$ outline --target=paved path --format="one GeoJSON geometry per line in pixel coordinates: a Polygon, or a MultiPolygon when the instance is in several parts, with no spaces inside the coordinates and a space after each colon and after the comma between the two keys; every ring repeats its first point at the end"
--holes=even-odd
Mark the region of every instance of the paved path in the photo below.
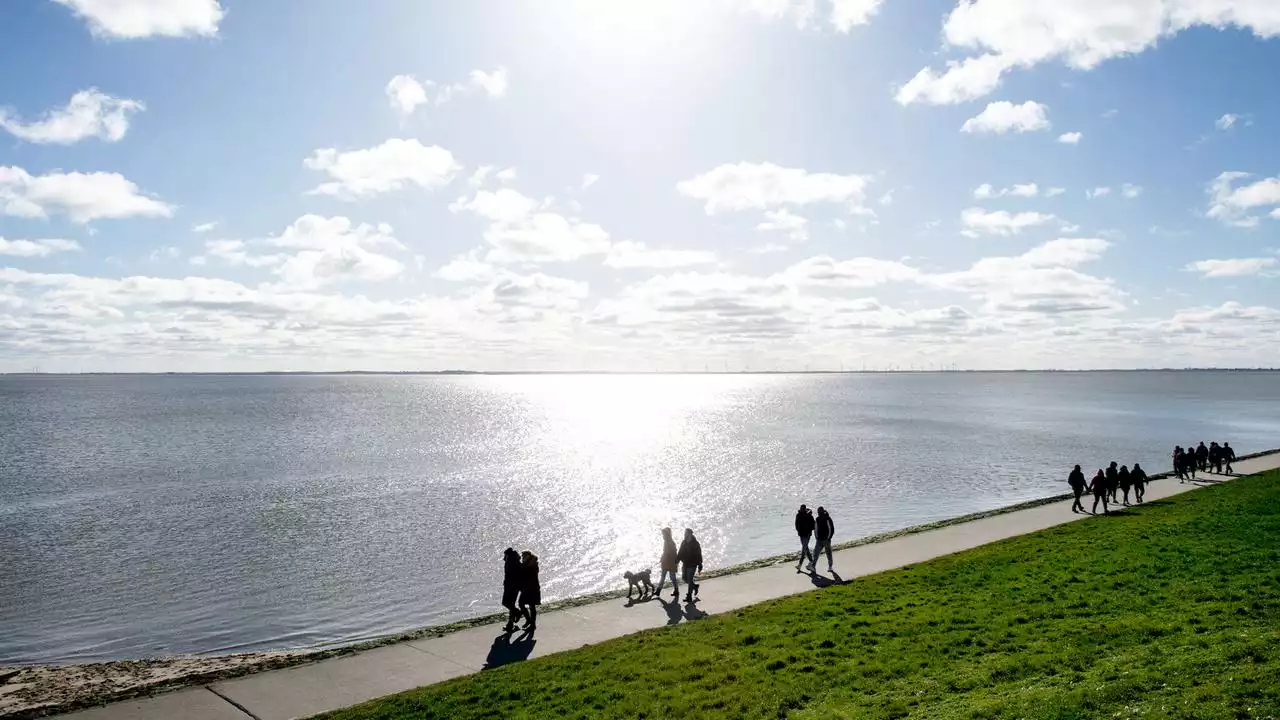
{"type": "MultiPolygon", "coordinates": [[[[831,580],[798,573],[790,562],[704,581],[705,596],[696,607],[652,601],[629,606],[621,598],[542,615],[534,641],[512,647],[501,633],[499,625],[477,627],[441,637],[401,643],[297,667],[265,672],[134,701],[125,701],[60,717],[78,720],[159,720],[178,717],[187,720],[288,720],[353,705],[374,698],[476,672],[491,663],[500,664],[525,657],[538,657],[600,642],[639,631],[727,611],[831,584],[831,580]]],[[[1070,512],[1070,500],[995,516],[836,552],[835,569],[846,580],[916,563],[1088,517],[1070,512]]],[[[1153,501],[1199,487],[1166,478],[1150,484],[1146,497],[1153,501]]],[[[1280,467],[1280,453],[1235,463],[1237,474],[1249,474],[1280,467]]],[[[1220,476],[1202,476],[1217,481],[1220,476]]]]}

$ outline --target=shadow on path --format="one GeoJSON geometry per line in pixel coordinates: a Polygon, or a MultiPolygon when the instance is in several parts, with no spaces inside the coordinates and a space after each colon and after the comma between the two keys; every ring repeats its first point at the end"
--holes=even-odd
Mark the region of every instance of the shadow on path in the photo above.
{"type": "Polygon", "coordinates": [[[808,573],[814,586],[818,588],[823,588],[846,583],[836,571],[831,571],[832,578],[828,578],[816,572],[808,573]]]}
{"type": "Polygon", "coordinates": [[[494,640],[485,662],[483,669],[492,669],[504,665],[527,660],[537,642],[533,637],[534,631],[526,631],[513,639],[513,633],[504,632],[494,640]]]}
{"type": "Polygon", "coordinates": [[[677,624],[683,620],[691,621],[706,617],[709,614],[697,608],[695,603],[685,603],[683,606],[675,600],[669,602],[658,598],[661,604],[668,617],[667,625],[673,625],[677,624]]]}

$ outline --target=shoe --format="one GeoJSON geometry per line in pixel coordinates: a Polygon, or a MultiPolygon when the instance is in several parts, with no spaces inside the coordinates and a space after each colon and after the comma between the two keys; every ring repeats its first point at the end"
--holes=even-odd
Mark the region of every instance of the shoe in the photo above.
{"type": "Polygon", "coordinates": [[[672,593],[671,599],[675,600],[679,598],[679,596],[678,591],[672,593]]]}

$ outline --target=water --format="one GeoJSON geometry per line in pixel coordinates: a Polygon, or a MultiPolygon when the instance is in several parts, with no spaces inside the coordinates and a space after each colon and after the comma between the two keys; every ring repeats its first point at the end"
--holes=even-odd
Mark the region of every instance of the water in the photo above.
{"type": "Polygon", "coordinates": [[[623,586],[622,571],[655,566],[662,526],[697,529],[710,568],[792,550],[794,509],[801,501],[831,509],[840,541],[1063,492],[1066,472],[1077,461],[1089,471],[1112,459],[1163,471],[1171,445],[1226,438],[1242,453],[1280,445],[1280,381],[1276,373],[1156,373],[723,376],[292,376],[0,377],[0,663],[85,661],[182,653],[219,653],[343,643],[497,610],[501,550],[510,545],[540,554],[545,600],[623,586]]]}

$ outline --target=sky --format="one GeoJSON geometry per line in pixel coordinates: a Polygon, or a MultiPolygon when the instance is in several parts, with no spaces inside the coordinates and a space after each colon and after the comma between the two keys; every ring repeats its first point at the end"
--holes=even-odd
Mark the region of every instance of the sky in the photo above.
{"type": "Polygon", "coordinates": [[[1267,0],[374,0],[4,0],[0,11],[0,287],[0,372],[120,372],[346,370],[1061,369],[1272,366],[1280,342],[1280,115],[1280,4],[1267,0]]]}

